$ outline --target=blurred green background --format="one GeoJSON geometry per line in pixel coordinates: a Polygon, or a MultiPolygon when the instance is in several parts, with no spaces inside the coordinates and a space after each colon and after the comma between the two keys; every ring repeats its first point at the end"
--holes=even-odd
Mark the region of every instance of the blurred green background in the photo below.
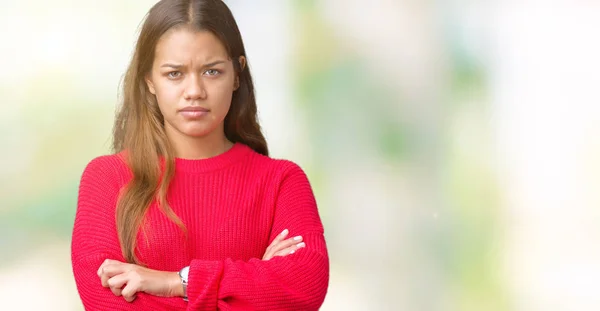
{"type": "MultiPolygon", "coordinates": [[[[594,288],[600,276],[600,194],[600,93],[600,41],[595,39],[600,28],[600,4],[594,1],[539,4],[531,0],[516,2],[490,1],[328,0],[227,0],[240,26],[256,85],[260,116],[273,157],[292,159],[306,169],[317,197],[331,257],[331,287],[322,310],[463,310],[599,310],[600,297],[594,288]]],[[[0,147],[0,197],[0,292],[2,310],[82,310],[72,277],[69,250],[79,179],[86,164],[94,157],[109,153],[111,130],[120,81],[132,51],[140,21],[155,1],[31,1],[0,1],[0,147]]]]}

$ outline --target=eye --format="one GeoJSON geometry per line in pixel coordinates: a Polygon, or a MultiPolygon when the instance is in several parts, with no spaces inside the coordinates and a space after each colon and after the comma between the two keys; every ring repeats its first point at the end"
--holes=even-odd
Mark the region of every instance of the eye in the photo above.
{"type": "Polygon", "coordinates": [[[181,72],[177,71],[171,71],[173,72],[169,72],[167,75],[169,78],[174,79],[179,78],[181,76],[181,72]]]}
{"type": "Polygon", "coordinates": [[[205,71],[205,74],[211,76],[215,76],[220,74],[220,71],[215,69],[210,69],[205,71]]]}

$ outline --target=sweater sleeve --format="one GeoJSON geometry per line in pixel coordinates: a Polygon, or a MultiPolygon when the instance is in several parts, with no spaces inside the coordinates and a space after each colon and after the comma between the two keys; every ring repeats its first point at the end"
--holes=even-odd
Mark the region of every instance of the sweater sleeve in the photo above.
{"type": "Polygon", "coordinates": [[[97,270],[105,259],[124,261],[117,235],[115,223],[115,210],[117,199],[120,189],[119,172],[124,164],[115,156],[104,156],[92,160],[85,169],[80,182],[77,208],[72,236],[71,253],[72,266],[77,288],[82,302],[86,310],[185,310],[186,306],[182,299],[177,297],[170,298],[158,297],[139,292],[136,299],[131,303],[126,302],[123,297],[118,297],[113,294],[110,289],[102,287],[100,279],[97,274],[97,270]]]}
{"type": "Polygon", "coordinates": [[[276,202],[274,219],[269,243],[286,228],[290,230],[290,236],[302,235],[306,246],[293,254],[282,257],[275,257],[267,261],[255,258],[248,261],[233,260],[229,259],[220,261],[195,260],[191,261],[188,288],[189,310],[318,310],[325,298],[329,280],[329,263],[323,229],[312,190],[305,173],[296,165],[287,161],[287,172],[281,184],[276,202]]]}

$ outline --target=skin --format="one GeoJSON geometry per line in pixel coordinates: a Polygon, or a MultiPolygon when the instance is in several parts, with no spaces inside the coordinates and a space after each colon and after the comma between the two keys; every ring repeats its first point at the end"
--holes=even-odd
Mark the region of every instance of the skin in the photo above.
{"type": "MultiPolygon", "coordinates": [[[[233,93],[239,86],[238,76],[224,46],[212,33],[204,31],[190,31],[184,27],[166,32],[158,41],[152,71],[144,78],[151,93],[156,96],[159,108],[165,119],[165,130],[178,158],[199,159],[213,157],[226,151],[234,145],[227,140],[224,133],[224,120],[229,110],[233,93]],[[181,111],[186,107],[201,108],[205,111],[196,115],[181,111]]],[[[136,293],[142,292],[161,297],[184,297],[183,287],[177,272],[152,270],[138,265],[107,259],[101,265],[97,272],[103,287],[109,288],[116,296],[121,296],[130,303],[136,298],[136,293]]],[[[278,235],[265,251],[262,260],[269,260],[276,256],[287,256],[306,246],[301,236],[286,239],[289,233],[287,229],[278,235]]],[[[246,61],[243,55],[238,58],[243,71],[246,61]]]]}
{"type": "MultiPolygon", "coordinates": [[[[224,45],[212,33],[205,31],[191,31],[186,28],[176,28],[163,35],[157,45],[152,69],[146,80],[150,92],[156,96],[159,108],[165,120],[165,130],[168,137],[175,150],[177,157],[193,159],[199,159],[211,157],[221,153],[233,144],[226,139],[224,132],[224,120],[229,110],[233,94],[238,86],[238,78],[224,45]],[[209,110],[205,115],[198,117],[186,116],[181,110],[187,107],[202,108],[209,110]]],[[[239,62],[245,67],[245,57],[239,56],[239,62]]]]}
{"type": "MultiPolygon", "coordinates": [[[[131,302],[135,300],[137,292],[143,292],[161,297],[183,297],[184,295],[182,284],[177,272],[160,271],[147,268],[138,265],[120,262],[116,260],[106,259],[99,268],[97,273],[101,281],[102,286],[110,289],[114,295],[123,297],[127,302],[131,302]]],[[[290,231],[286,229],[274,239],[267,249],[262,259],[269,260],[276,256],[287,256],[306,246],[301,236],[285,239],[290,231]]]]}

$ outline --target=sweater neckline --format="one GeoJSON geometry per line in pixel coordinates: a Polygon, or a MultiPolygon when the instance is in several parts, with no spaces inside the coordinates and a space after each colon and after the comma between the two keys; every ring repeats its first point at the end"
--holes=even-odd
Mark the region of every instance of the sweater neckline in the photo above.
{"type": "Polygon", "coordinates": [[[204,159],[195,159],[175,158],[175,167],[176,171],[198,173],[207,172],[217,170],[228,166],[239,161],[252,151],[249,147],[241,143],[237,142],[228,150],[216,156],[204,159]]]}

